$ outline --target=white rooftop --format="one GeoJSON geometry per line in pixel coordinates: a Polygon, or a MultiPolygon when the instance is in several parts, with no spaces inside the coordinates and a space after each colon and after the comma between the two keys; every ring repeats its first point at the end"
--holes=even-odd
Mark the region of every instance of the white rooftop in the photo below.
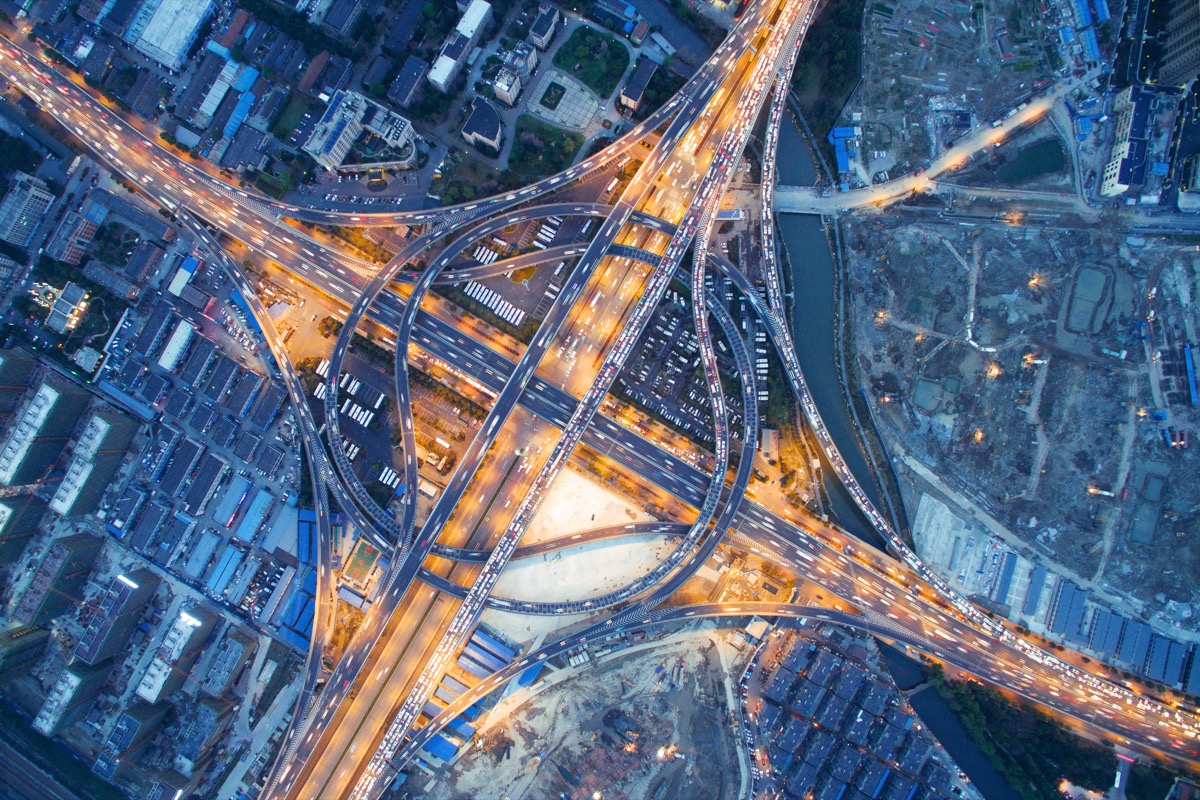
{"type": "Polygon", "coordinates": [[[176,69],[181,63],[201,24],[213,9],[212,0],[162,0],[146,25],[137,44],[137,49],[170,69],[176,69]]]}
{"type": "Polygon", "coordinates": [[[52,510],[61,515],[68,515],[95,468],[94,461],[82,458],[73,458],[65,476],[56,491],[49,505],[52,510]]]}
{"type": "Polygon", "coordinates": [[[43,384],[25,409],[0,453],[0,483],[9,484],[12,480],[30,447],[60,396],[58,391],[48,385],[43,384]]]}
{"type": "Polygon", "coordinates": [[[485,21],[491,10],[491,4],[485,0],[472,0],[461,19],[455,28],[468,38],[472,38],[485,21]]]}
{"type": "Polygon", "coordinates": [[[434,62],[427,75],[428,80],[436,85],[443,85],[448,81],[450,76],[457,67],[457,62],[449,57],[444,55],[439,55],[434,62]]]}

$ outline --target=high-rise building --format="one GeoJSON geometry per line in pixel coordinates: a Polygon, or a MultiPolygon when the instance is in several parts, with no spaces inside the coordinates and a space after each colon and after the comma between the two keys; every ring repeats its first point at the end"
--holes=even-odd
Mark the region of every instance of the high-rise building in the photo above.
{"type": "Polygon", "coordinates": [[[101,546],[101,541],[87,533],[78,533],[58,539],[49,548],[13,614],[15,620],[26,625],[40,625],[62,614],[75,601],[101,546]]]}
{"type": "Polygon", "coordinates": [[[137,423],[131,418],[111,408],[102,407],[92,413],[76,443],[65,475],[50,503],[50,508],[62,516],[73,516],[91,512],[95,509],[126,454],[137,428],[137,423]]]}
{"type": "Polygon", "coordinates": [[[552,42],[557,29],[560,18],[558,10],[554,5],[539,5],[538,15],[530,29],[529,40],[541,50],[545,51],[552,42]]]}
{"type": "Polygon", "coordinates": [[[1150,131],[1149,120],[1154,96],[1151,91],[1137,85],[1132,85],[1118,93],[1113,102],[1113,114],[1116,119],[1114,138],[1109,160],[1102,174],[1100,192],[1102,196],[1112,197],[1140,187],[1144,184],[1148,162],[1147,155],[1150,131]]]}
{"type": "Polygon", "coordinates": [[[215,656],[211,660],[201,687],[204,692],[215,697],[222,697],[255,649],[255,639],[237,630],[230,630],[221,642],[215,656]]]}
{"type": "Polygon", "coordinates": [[[217,698],[205,698],[197,703],[191,715],[184,725],[180,733],[175,769],[190,777],[198,774],[210,759],[215,745],[232,721],[232,705],[228,700],[217,698]]]}
{"type": "Polygon", "coordinates": [[[10,563],[18,558],[29,540],[37,531],[46,509],[47,505],[43,500],[32,495],[17,495],[0,500],[0,563],[10,563]]]}
{"type": "Polygon", "coordinates": [[[188,610],[182,610],[165,637],[137,688],[137,695],[148,702],[154,703],[169,696],[183,685],[216,621],[216,617],[204,608],[198,606],[188,610]]]}
{"type": "Polygon", "coordinates": [[[4,679],[18,674],[29,667],[42,656],[50,633],[44,627],[19,626],[0,633],[0,679],[4,679]]]}
{"type": "Polygon", "coordinates": [[[57,379],[45,379],[21,411],[0,448],[0,484],[11,486],[23,485],[42,479],[62,453],[89,401],[89,395],[80,388],[57,379]]]}
{"type": "Polygon", "coordinates": [[[115,664],[110,660],[94,666],[73,662],[64,669],[54,687],[49,694],[33,723],[33,728],[47,736],[52,736],[58,730],[81,716],[90,706],[91,701],[99,694],[106,684],[115,664]]]}
{"type": "Polygon", "coordinates": [[[21,172],[16,172],[11,186],[0,205],[0,239],[22,248],[28,247],[39,225],[52,204],[55,198],[45,183],[39,179],[21,172]]]}
{"type": "Polygon", "coordinates": [[[160,579],[147,568],[141,568],[127,574],[119,574],[106,592],[75,649],[75,658],[87,664],[94,664],[114,656],[127,645],[129,638],[160,583],[160,579]]]}
{"type": "Polygon", "coordinates": [[[134,757],[148,739],[161,727],[162,720],[171,709],[171,704],[164,702],[151,704],[135,700],[122,714],[93,766],[93,771],[106,780],[111,781],[122,761],[134,757]]]}
{"type": "Polygon", "coordinates": [[[16,407],[29,388],[36,364],[34,357],[12,350],[0,349],[0,421],[4,420],[16,407]]]}
{"type": "Polygon", "coordinates": [[[1164,85],[1184,86],[1200,75],[1200,0],[1169,0],[1157,78],[1158,83],[1164,85]]]}

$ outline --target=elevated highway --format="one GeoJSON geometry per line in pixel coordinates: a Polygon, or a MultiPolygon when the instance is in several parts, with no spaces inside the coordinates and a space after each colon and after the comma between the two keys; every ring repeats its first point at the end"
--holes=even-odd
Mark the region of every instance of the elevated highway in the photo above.
{"type": "MultiPolygon", "coordinates": [[[[1164,751],[1175,756],[1195,752],[1196,720],[1190,713],[1166,708],[1050,656],[987,618],[944,587],[891,533],[893,548],[907,562],[906,566],[851,542],[838,532],[811,526],[800,529],[752,504],[727,503],[710,527],[732,542],[811,576],[864,610],[863,618],[877,629],[912,638],[928,651],[988,679],[1112,733],[1132,746],[1164,751]],[[980,654],[1000,654],[990,663],[980,654]],[[720,525],[729,507],[729,526],[720,525]]],[[[205,176],[98,107],[91,96],[13,45],[5,45],[0,71],[83,139],[94,152],[184,219],[192,211],[258,247],[303,279],[328,284],[332,294],[350,305],[373,276],[372,293],[350,330],[369,312],[382,318],[391,313],[398,328],[407,309],[387,299],[386,284],[405,275],[400,258],[380,276],[377,266],[331,250],[326,243],[282,223],[283,217],[347,225],[419,224],[433,226],[427,233],[445,234],[461,226],[473,225],[567,184],[622,152],[617,145],[569,172],[548,178],[529,189],[454,208],[419,214],[338,214],[278,207],[205,176]]],[[[346,718],[339,705],[370,684],[382,660],[394,688],[374,695],[399,704],[417,674],[425,674],[437,660],[436,637],[452,625],[461,632],[490,597],[489,574],[482,583],[477,578],[490,567],[500,568],[519,548],[519,531],[497,541],[498,528],[470,536],[433,536],[413,547],[411,522],[381,519],[370,506],[354,499],[354,483],[338,478],[336,451],[333,460],[314,458],[314,477],[324,483],[368,535],[385,545],[398,544],[396,564],[410,563],[408,575],[427,568],[433,575],[464,577],[472,607],[464,612],[464,601],[414,586],[405,599],[407,614],[380,614],[372,623],[375,634],[362,640],[339,667],[315,714],[307,714],[313,695],[307,687],[297,717],[297,738],[287,747],[283,773],[304,760],[318,734],[341,727],[346,718]],[[404,643],[381,655],[368,654],[369,644],[398,629],[413,632],[404,643]],[[463,572],[448,573],[443,556],[452,553],[487,553],[483,561],[466,558],[463,572]]],[[[618,282],[630,277],[647,287],[648,276],[675,267],[676,238],[691,239],[704,227],[702,210],[720,194],[722,181],[710,173],[715,160],[732,158],[737,150],[718,145],[713,132],[738,130],[737,120],[721,119],[723,114],[745,112],[761,102],[772,75],[777,87],[786,82],[786,65],[800,39],[789,36],[769,39],[780,55],[751,59],[743,57],[752,45],[756,56],[763,56],[765,40],[754,41],[748,24],[734,33],[703,72],[654,119],[657,124],[685,119],[684,127],[668,127],[662,151],[699,144],[685,168],[674,167],[664,159],[656,163],[663,178],[655,184],[640,184],[638,211],[673,220],[670,229],[619,230],[590,255],[587,247],[575,257],[592,262],[602,250],[607,263],[586,266],[610,277],[615,267],[618,282]],[[710,110],[707,102],[722,92],[721,75],[745,77],[755,99],[744,106],[721,97],[710,110]],[[689,138],[687,129],[694,121],[711,133],[689,138]],[[663,192],[653,203],[646,203],[650,190],[663,192]]],[[[589,409],[591,392],[602,375],[606,355],[617,351],[613,341],[586,337],[594,366],[571,375],[537,364],[505,412],[497,415],[497,431],[520,423],[543,437],[592,442],[595,436],[624,436],[622,462],[692,498],[696,508],[704,506],[712,482],[693,468],[691,476],[667,477],[675,462],[630,440],[622,428],[589,409]],[[519,408],[543,408],[536,424],[519,408]],[[564,429],[560,435],[540,423],[564,429]]],[[[419,295],[400,350],[410,342],[464,355],[468,368],[503,381],[497,367],[510,379],[514,372],[513,362],[475,342],[460,340],[451,329],[437,329],[419,309],[419,295]]],[[[921,181],[960,164],[951,159],[936,163],[910,186],[901,182],[865,190],[848,205],[840,197],[818,199],[835,209],[883,204],[929,186],[921,181]]],[[[685,566],[634,605],[600,624],[647,624],[670,617],[670,610],[656,609],[671,583],[688,572],[685,566]]],[[[532,478],[503,480],[485,468],[468,485],[462,496],[517,496],[533,487],[532,478]]],[[[772,340],[786,362],[791,340],[776,292],[768,286],[768,302],[755,307],[768,320],[774,319],[772,340]]],[[[360,746],[385,757],[389,746],[375,750],[381,740],[365,733],[374,723],[363,721],[342,732],[343,756],[360,746]]],[[[616,321],[614,329],[637,324],[635,305],[627,296],[617,305],[609,298],[603,314],[616,321]]],[[[765,219],[778,210],[788,210],[788,188],[764,199],[765,219]]],[[[820,420],[806,403],[802,376],[789,366],[789,378],[811,422],[820,420]]],[[[276,354],[293,403],[304,406],[279,350],[276,354]]],[[[409,736],[399,760],[432,725],[412,737],[401,723],[394,744],[409,736]]],[[[513,461],[542,476],[550,457],[513,461]]],[[[1031,122],[1040,111],[1033,104],[1004,126],[1031,122]]],[[[515,430],[507,430],[485,449],[495,452],[513,440],[515,430]]],[[[559,325],[577,332],[585,315],[572,314],[559,325]]],[[[313,453],[322,450],[309,425],[304,435],[313,453]]],[[[394,586],[412,585],[411,580],[396,572],[394,586]]],[[[342,796],[326,787],[311,796],[342,796]]],[[[291,792],[291,786],[276,782],[271,791],[291,792]]],[[[887,523],[876,511],[872,517],[890,533],[887,523]]],[[[354,774],[333,775],[346,786],[354,774]]],[[[706,548],[721,538],[710,534],[704,540],[706,548]]],[[[964,142],[958,156],[969,157],[966,146],[979,143],[964,142]]],[[[772,97],[771,127],[778,122],[772,97]]],[[[764,3],[754,5],[754,14],[770,6],[764,3]]],[[[641,131],[634,131],[622,140],[627,143],[641,131]]],[[[391,707],[378,713],[390,718],[391,707]]],[[[635,221],[632,210],[624,222],[635,221]]],[[[584,289],[582,298],[596,296],[584,289]]]]}

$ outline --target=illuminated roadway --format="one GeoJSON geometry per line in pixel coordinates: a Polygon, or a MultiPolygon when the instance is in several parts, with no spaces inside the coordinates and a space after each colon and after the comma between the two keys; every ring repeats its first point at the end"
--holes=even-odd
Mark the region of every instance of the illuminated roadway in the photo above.
{"type": "MultiPolygon", "coordinates": [[[[350,705],[367,709],[359,712],[337,708],[341,718],[314,727],[307,738],[319,736],[313,744],[314,758],[294,760],[284,768],[281,792],[298,796],[340,796],[354,784],[353,796],[365,796],[385,770],[390,755],[408,729],[431,688],[433,676],[440,680],[439,669],[469,632],[496,577],[517,541],[540,496],[538,485],[547,485],[572,449],[619,368],[620,359],[600,370],[605,382],[594,383],[576,412],[578,421],[568,425],[549,459],[550,467],[539,470],[533,486],[525,492],[512,522],[493,550],[489,563],[476,573],[468,597],[448,623],[417,677],[382,741],[382,747],[373,739],[362,740],[360,734],[368,717],[374,717],[383,696],[397,696],[385,686],[393,684],[398,688],[410,685],[410,665],[391,666],[374,674],[367,684],[377,681],[384,685],[364,690],[362,699],[353,698],[350,705]],[[363,758],[370,755],[365,775],[359,778],[363,758]],[[332,750],[322,743],[326,740],[337,741],[332,750]],[[326,752],[333,753],[334,761],[323,757],[326,752]],[[347,716],[360,720],[356,725],[349,722],[347,716]],[[338,766],[343,761],[351,762],[347,767],[338,766]]],[[[464,475],[463,484],[478,467],[479,454],[486,452],[500,429],[499,422],[507,419],[522,389],[551,343],[550,334],[561,324],[599,265],[607,245],[614,241],[634,209],[622,199],[588,248],[594,253],[581,258],[542,328],[546,335],[538,334],[517,365],[517,377],[508,381],[479,432],[483,442],[461,463],[455,476],[464,475]]],[[[664,259],[664,265],[654,273],[659,282],[654,291],[642,294],[632,316],[636,323],[622,325],[612,351],[623,358],[665,286],[665,282],[696,229],[693,222],[673,238],[666,251],[673,259],[664,259]]],[[[396,577],[415,571],[416,557],[403,559],[390,579],[384,596],[374,608],[388,609],[379,618],[390,618],[410,582],[396,577]]],[[[422,625],[431,613],[445,620],[450,610],[444,605],[438,609],[439,598],[424,595],[419,589],[406,598],[401,618],[414,614],[422,625]]],[[[416,628],[400,623],[395,629],[407,631],[403,636],[380,636],[378,650],[391,654],[391,642],[404,638],[403,659],[429,645],[429,641],[416,641],[409,632],[416,628]]],[[[431,267],[429,277],[416,287],[398,331],[398,341],[403,342],[417,308],[422,291],[432,284],[436,269],[431,267]]],[[[680,118],[676,119],[640,174],[658,175],[659,171],[651,168],[657,154],[670,152],[662,143],[674,144],[687,128],[686,123],[673,133],[680,118]]],[[[426,523],[415,551],[422,558],[448,516],[444,511],[434,524],[426,523]]],[[[454,509],[461,499],[460,490],[448,486],[439,500],[454,509]]],[[[369,289],[355,306],[359,319],[374,298],[369,289]]],[[[419,241],[405,250],[394,264],[415,254],[424,243],[419,241]]],[[[728,161],[721,161],[711,172],[717,176],[727,171],[728,161]]],[[[392,267],[374,281],[381,284],[395,274],[392,267]]],[[[343,332],[344,339],[356,317],[353,312],[343,332]]],[[[356,657],[348,655],[347,659],[357,671],[356,657]]],[[[440,236],[443,231],[435,230],[429,241],[440,236]]],[[[400,391],[400,407],[405,407],[404,396],[400,391]]],[[[637,196],[631,187],[624,196],[637,196]]],[[[337,670],[331,685],[338,687],[337,670]]],[[[403,369],[398,369],[397,378],[400,384],[403,369]]],[[[330,368],[331,377],[336,375],[336,368],[330,368]]],[[[390,655],[385,663],[394,664],[390,655]]],[[[368,672],[374,668],[362,664],[368,672]]],[[[439,515],[436,503],[433,514],[439,515]]]]}
{"type": "MultiPolygon", "coordinates": [[[[867,609],[868,616],[876,612],[868,609],[875,608],[883,612],[876,624],[895,626],[902,633],[908,631],[907,635],[912,635],[911,628],[921,629],[928,619],[936,619],[938,613],[955,622],[954,626],[944,628],[938,637],[956,641],[955,649],[964,650],[969,647],[980,652],[987,652],[998,647],[1012,653],[1007,673],[991,675],[978,664],[970,670],[1002,685],[1021,686],[1018,690],[1033,698],[1051,705],[1064,705],[1064,712],[1082,719],[1087,719],[1089,709],[1093,711],[1091,720],[1103,729],[1128,732],[1150,747],[1162,747],[1168,750],[1176,750],[1176,745],[1159,737],[1159,733],[1169,736],[1179,735],[1181,741],[1195,736],[1194,719],[1175,712],[1173,718],[1161,708],[1142,700],[1137,699],[1123,690],[1098,681],[1093,677],[1073,667],[1066,666],[1021,640],[1010,632],[1001,629],[996,624],[980,618],[979,612],[950,593],[913,558],[905,552],[906,548],[894,547],[921,578],[929,580],[958,607],[958,612],[972,619],[987,632],[982,634],[975,626],[968,625],[924,597],[915,599],[903,592],[890,597],[886,582],[880,585],[880,569],[850,568],[859,562],[852,559],[847,563],[838,563],[838,569],[828,575],[824,574],[828,567],[817,568],[823,575],[819,582],[832,581],[830,591],[853,599],[856,604],[867,609]],[[1113,720],[1098,718],[1094,712],[1096,708],[1102,708],[1105,702],[1116,708],[1108,708],[1113,720]],[[1036,674],[1038,679],[1035,686],[1027,686],[1031,681],[1030,675],[1036,674]],[[915,610],[906,614],[904,606],[915,603],[915,610]],[[1054,700],[1056,689],[1061,689],[1062,702],[1054,700]],[[1045,669],[1028,669],[1031,662],[1045,669]],[[1078,692],[1091,693],[1086,697],[1078,696],[1078,692]],[[855,573],[853,578],[847,578],[847,573],[855,573]],[[993,639],[997,635],[1001,637],[1000,643],[993,639]]],[[[99,149],[98,153],[103,159],[115,161],[120,169],[136,180],[141,179],[143,184],[154,184],[150,192],[159,191],[158,199],[169,207],[178,209],[183,205],[188,205],[188,211],[194,210],[225,229],[234,228],[233,235],[248,241],[258,242],[265,253],[273,258],[281,258],[278,248],[283,249],[278,243],[281,239],[299,251],[305,252],[309,259],[300,256],[296,259],[304,269],[309,270],[307,277],[298,272],[294,273],[314,282],[321,281],[324,275],[331,275],[336,271],[342,280],[341,289],[343,299],[353,297],[366,276],[377,267],[339,253],[330,254],[326,245],[287,225],[280,226],[278,219],[263,221],[262,217],[280,214],[279,207],[274,208],[265,201],[250,197],[244,193],[230,188],[206,175],[202,178],[171,173],[185,173],[193,166],[186,162],[180,162],[154,145],[141,148],[110,146],[107,153],[99,149]],[[191,180],[209,181],[220,186],[205,186],[205,192],[195,192],[190,197],[185,190],[182,195],[175,193],[175,189],[191,180]],[[221,205],[218,200],[233,201],[234,206],[221,205]],[[154,178],[168,176],[161,184],[156,183],[154,178]],[[149,163],[156,158],[165,163],[153,164],[149,163]],[[179,163],[184,165],[185,169],[180,169],[179,163]],[[139,176],[135,173],[139,170],[143,173],[139,176]],[[172,180],[180,184],[172,186],[172,180]]],[[[830,551],[825,542],[811,531],[802,531],[768,514],[755,506],[748,504],[745,510],[731,521],[735,532],[732,537],[737,545],[763,550],[786,561],[787,555],[784,551],[787,547],[793,548],[797,554],[804,552],[811,558],[817,557],[828,559],[830,551]]],[[[24,70],[12,68],[15,60],[9,61],[0,58],[0,72],[10,72],[9,77],[32,93],[45,106],[53,107],[56,103],[67,107],[68,113],[75,114],[71,107],[79,111],[75,121],[84,124],[92,122],[92,109],[85,113],[78,102],[78,96],[74,102],[60,101],[60,97],[67,97],[70,91],[80,91],[72,87],[64,92],[65,87],[60,86],[57,96],[45,83],[40,88],[28,84],[29,75],[38,70],[44,76],[53,74],[32,65],[24,70]]],[[[457,209],[432,211],[427,219],[435,219],[443,224],[445,231],[469,222],[481,221],[482,217],[504,207],[506,203],[519,203],[536,195],[519,192],[457,209]]],[[[313,212],[322,215],[318,221],[346,223],[381,224],[388,219],[387,225],[399,221],[418,221],[415,214],[378,214],[373,216],[361,213],[313,212]]],[[[446,346],[445,332],[430,334],[425,322],[432,319],[423,313],[414,314],[414,324],[410,326],[413,342],[423,347],[434,346],[439,342],[446,346]]],[[[504,415],[504,419],[512,412],[516,402],[528,405],[530,396],[548,397],[550,388],[556,388],[544,380],[539,383],[531,374],[523,379],[528,382],[529,388],[522,396],[513,399],[504,415]]],[[[703,502],[702,498],[707,496],[708,480],[701,473],[699,482],[689,482],[682,478],[676,482],[677,488],[686,487],[698,502],[703,502]]],[[[790,339],[785,336],[786,326],[777,322],[772,331],[772,339],[781,351],[789,350],[790,339]]],[[[345,491],[338,493],[335,487],[342,482],[334,480],[327,463],[323,469],[318,466],[316,472],[339,496],[339,504],[345,503],[345,491]]],[[[789,376],[807,414],[815,414],[815,407],[811,408],[804,403],[805,395],[797,370],[789,369],[789,376]]],[[[567,182],[570,178],[562,176],[555,176],[539,183],[538,193],[550,190],[567,182]]],[[[687,103],[696,99],[681,95],[669,110],[674,114],[681,108],[688,108],[687,103]]],[[[797,555],[792,562],[796,569],[812,572],[811,563],[797,555]]],[[[932,646],[935,654],[947,653],[952,661],[955,657],[947,644],[932,646]]],[[[289,385],[289,390],[293,404],[303,405],[294,388],[289,385]]],[[[288,216],[303,218],[304,210],[287,209],[288,216]]],[[[591,429],[579,433],[585,443],[589,441],[591,429]]],[[[837,558],[824,562],[829,566],[846,556],[837,553],[837,558]]],[[[598,427],[604,424],[604,417],[595,417],[594,424],[598,427]]],[[[485,586],[478,592],[486,602],[488,592],[485,586]]],[[[475,548],[475,552],[494,552],[494,548],[475,548]]],[[[284,267],[295,272],[296,266],[289,260],[284,267]]],[[[130,141],[136,141],[136,131],[121,134],[131,137],[130,141]]],[[[796,37],[789,46],[790,53],[799,42],[796,37]]],[[[511,361],[502,358],[508,366],[509,374],[513,370],[511,361]]],[[[365,527],[368,531],[370,522],[381,523],[377,518],[366,522],[365,527]]],[[[568,424],[572,414],[578,412],[578,406],[567,415],[568,424]]],[[[277,361],[286,362],[286,358],[276,353],[277,361]]],[[[644,444],[646,440],[633,436],[634,441],[644,444]]],[[[609,246],[609,253],[624,245],[609,246]]],[[[919,582],[910,574],[907,579],[915,584],[919,582]]],[[[286,383],[289,370],[284,368],[283,372],[286,383]]],[[[896,565],[888,565],[886,571],[897,569],[896,565]]],[[[770,212],[770,202],[766,201],[763,206],[770,212]]],[[[650,240],[646,242],[653,247],[661,247],[650,240]]],[[[656,463],[671,463],[666,457],[656,463]]],[[[562,403],[558,402],[559,408],[555,413],[562,413],[562,403]]],[[[831,447],[833,443],[822,441],[823,446],[831,447]]],[[[88,131],[94,135],[103,135],[104,132],[88,131]]],[[[483,369],[490,370],[496,366],[494,359],[492,365],[483,369]]],[[[767,309],[766,315],[769,320],[771,311],[776,309],[767,309]]],[[[622,452],[629,451],[629,447],[622,445],[622,452]]],[[[496,353],[488,349],[489,359],[496,353]]],[[[253,293],[244,291],[248,300],[253,293]]],[[[475,357],[480,357],[484,355],[476,350],[475,357]]],[[[575,177],[582,175],[583,171],[573,173],[575,177]]],[[[696,232],[692,230],[684,233],[689,236],[696,232]]],[[[326,699],[323,695],[321,706],[325,706],[326,699]]],[[[660,474],[658,479],[670,482],[660,474]]],[[[544,404],[553,405],[549,400],[543,400],[544,404]]],[[[616,431],[625,431],[620,426],[616,426],[616,431]]],[[[771,117],[775,117],[773,101],[771,117]]],[[[768,295],[775,295],[770,286],[768,295]]],[[[923,640],[928,644],[932,640],[927,637],[923,640]]],[[[445,277],[460,277],[458,273],[445,277]]],[[[679,462],[683,468],[688,468],[684,462],[679,462]]],[[[1188,742],[1187,747],[1194,747],[1194,743],[1188,742]]],[[[86,94],[79,92],[81,97],[87,98],[86,94]]],[[[236,275],[238,269],[229,270],[236,275]]],[[[289,252],[284,248],[284,257],[289,252]]],[[[771,219],[765,213],[764,219],[771,219]]],[[[639,473],[648,476],[650,472],[639,473]]],[[[612,239],[607,244],[614,245],[612,239]]],[[[435,543],[429,541],[430,548],[435,543]]],[[[772,301],[771,306],[778,307],[772,301]]],[[[306,439],[310,434],[306,430],[306,439]]],[[[552,399],[561,401],[560,397],[552,399]]],[[[883,518],[872,515],[879,520],[883,518]]],[[[630,444],[636,450],[636,445],[630,444]]]]}

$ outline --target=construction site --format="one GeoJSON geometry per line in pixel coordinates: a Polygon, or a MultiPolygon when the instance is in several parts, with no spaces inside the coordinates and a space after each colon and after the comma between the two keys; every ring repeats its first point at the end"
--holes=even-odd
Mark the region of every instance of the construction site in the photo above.
{"type": "Polygon", "coordinates": [[[1004,219],[968,222],[909,217],[901,224],[869,218],[843,224],[848,356],[853,355],[852,382],[859,381],[897,476],[919,549],[925,540],[918,526],[921,496],[929,492],[974,530],[977,543],[990,536],[1033,564],[1042,563],[1090,592],[1092,599],[1135,617],[1195,629],[1200,557],[1199,459],[1189,445],[1199,419],[1193,351],[1198,333],[1194,297],[1200,265],[1194,245],[1107,232],[1103,226],[1041,227],[1004,219]]]}
{"type": "Polygon", "coordinates": [[[750,654],[737,632],[717,630],[711,623],[693,623],[683,630],[610,654],[577,655],[562,667],[548,669],[530,688],[515,687],[481,722],[474,746],[464,751],[447,772],[424,790],[423,796],[445,800],[565,798],[572,800],[660,800],[683,797],[707,800],[736,796],[742,775],[731,725],[733,690],[725,676],[737,674],[750,654]]]}
{"type": "Polygon", "coordinates": [[[973,6],[917,0],[889,0],[868,5],[863,21],[862,80],[846,108],[832,138],[850,140],[848,164],[838,164],[848,186],[870,185],[913,171],[979,124],[986,124],[1048,84],[1056,72],[1067,65],[1071,55],[1055,34],[1060,20],[1069,16],[1066,5],[1010,0],[973,6]]]}

